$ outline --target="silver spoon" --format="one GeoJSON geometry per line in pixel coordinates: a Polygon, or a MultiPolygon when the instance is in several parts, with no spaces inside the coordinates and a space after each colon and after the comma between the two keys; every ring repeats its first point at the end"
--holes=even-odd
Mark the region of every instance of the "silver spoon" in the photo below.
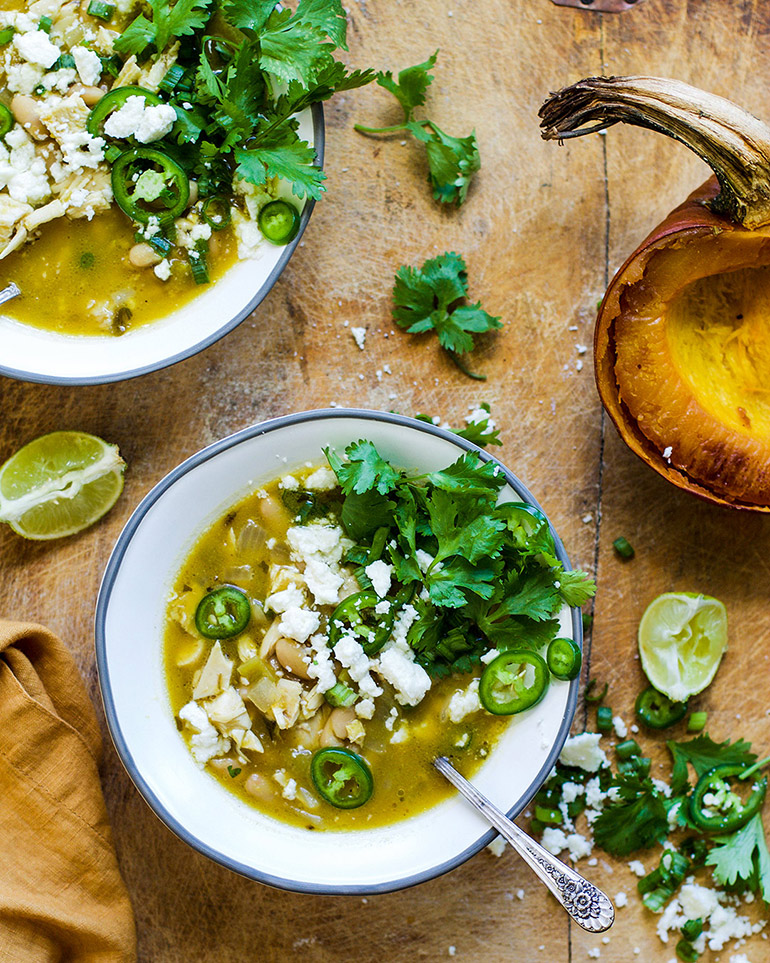
{"type": "Polygon", "coordinates": [[[508,841],[552,893],[576,923],[589,932],[596,933],[604,932],[612,926],[615,916],[614,906],[606,894],[574,870],[553,856],[525,833],[498,809],[456,770],[444,756],[433,760],[434,766],[508,841]]]}
{"type": "Polygon", "coordinates": [[[12,281],[8,286],[0,290],[0,305],[21,294],[19,287],[12,281]]]}

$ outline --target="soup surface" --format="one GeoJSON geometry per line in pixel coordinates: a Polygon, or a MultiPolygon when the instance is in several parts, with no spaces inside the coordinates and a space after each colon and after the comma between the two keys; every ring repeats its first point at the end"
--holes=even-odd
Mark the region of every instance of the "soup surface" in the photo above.
{"type": "Polygon", "coordinates": [[[430,764],[435,755],[447,755],[469,777],[482,763],[509,720],[483,711],[477,694],[479,670],[432,681],[407,649],[405,636],[417,613],[408,603],[397,613],[390,638],[378,657],[365,657],[359,645],[338,644],[332,653],[328,645],[329,619],[339,602],[361,591],[344,553],[353,546],[338,522],[343,497],[329,468],[308,468],[270,484],[244,500],[202,536],[181,569],[169,601],[165,643],[165,663],[173,712],[196,761],[239,798],[276,818],[310,829],[346,830],[388,824],[433,806],[454,792],[430,764]],[[368,764],[373,780],[372,798],[358,808],[338,808],[323,799],[311,776],[311,760],[323,748],[344,747],[368,764]],[[211,642],[196,632],[196,611],[204,596],[224,586],[236,586],[248,597],[252,612],[249,626],[234,638],[211,642]],[[309,491],[322,516],[298,523],[296,511],[309,491]],[[323,693],[332,687],[352,701],[347,705],[331,705],[323,693]]]}
{"type": "MultiPolygon", "coordinates": [[[[90,221],[61,219],[49,224],[34,245],[22,247],[2,262],[4,271],[18,284],[22,294],[2,307],[2,312],[21,323],[70,335],[118,335],[164,316],[188,303],[201,290],[185,276],[180,258],[171,255],[169,262],[180,266],[167,281],[161,280],[151,271],[133,266],[127,256],[134,243],[132,234],[126,231],[126,218],[118,209],[111,209],[90,221]]],[[[230,231],[223,231],[216,237],[217,257],[210,267],[211,280],[216,281],[235,261],[235,244],[230,231]]]]}

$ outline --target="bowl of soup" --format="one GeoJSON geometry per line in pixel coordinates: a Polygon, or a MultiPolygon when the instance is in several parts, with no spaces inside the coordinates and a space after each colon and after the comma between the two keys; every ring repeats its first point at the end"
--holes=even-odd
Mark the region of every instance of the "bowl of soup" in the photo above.
{"type": "Polygon", "coordinates": [[[545,658],[548,638],[578,652],[582,643],[580,612],[558,596],[572,566],[536,500],[510,470],[464,439],[431,424],[377,411],[335,409],[300,413],[253,426],[198,452],[165,477],[138,506],[118,540],[104,574],[96,612],[96,661],[108,725],[120,758],[141,795],[166,825],[195,849],[240,874],[280,888],[313,893],[373,893],[403,888],[451,870],[490,842],[495,833],[433,768],[432,759],[444,755],[504,812],[517,816],[548,776],[567,737],[576,707],[578,682],[548,674],[545,658]],[[513,688],[500,687],[512,669],[518,672],[513,688]]]}
{"type": "MultiPolygon", "coordinates": [[[[218,124],[217,101],[203,93],[196,72],[205,66],[223,98],[237,68],[243,70],[241,46],[249,42],[228,20],[228,10],[218,1],[195,21],[195,37],[166,35],[159,48],[135,28],[147,10],[139,0],[110,4],[64,4],[33,0],[8,0],[0,14],[0,296],[0,366],[0,374],[22,380],[62,384],[94,384],[123,380],[173,364],[211,345],[247,317],[269,292],[299,242],[319,193],[285,179],[258,158],[269,154],[227,145],[227,119],[218,124]]],[[[322,167],[324,148],[323,109],[317,102],[292,118],[298,140],[322,167]]],[[[255,72],[248,85],[249,97],[240,107],[256,126],[260,111],[270,111],[279,86],[266,73],[255,72]]]]}

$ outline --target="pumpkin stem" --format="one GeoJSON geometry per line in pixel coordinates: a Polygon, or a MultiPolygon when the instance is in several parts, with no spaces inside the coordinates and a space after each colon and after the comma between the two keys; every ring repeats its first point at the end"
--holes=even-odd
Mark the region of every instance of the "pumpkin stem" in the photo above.
{"type": "Polygon", "coordinates": [[[749,229],[755,229],[770,223],[770,127],[730,101],[675,80],[649,77],[596,77],[582,80],[551,95],[539,110],[543,138],[562,140],[602,130],[617,123],[626,123],[660,132],[679,141],[691,149],[712,168],[722,191],[711,203],[713,209],[749,229]]]}

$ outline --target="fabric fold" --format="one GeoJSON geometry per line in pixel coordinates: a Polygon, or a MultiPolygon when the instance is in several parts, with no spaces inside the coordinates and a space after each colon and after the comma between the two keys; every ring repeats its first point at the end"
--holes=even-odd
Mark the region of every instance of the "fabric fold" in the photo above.
{"type": "Polygon", "coordinates": [[[0,873],[0,963],[133,963],[136,959],[135,925],[129,898],[119,870],[99,778],[102,744],[96,717],[71,653],[55,635],[39,625],[0,620],[0,835],[4,850],[0,873]]]}

